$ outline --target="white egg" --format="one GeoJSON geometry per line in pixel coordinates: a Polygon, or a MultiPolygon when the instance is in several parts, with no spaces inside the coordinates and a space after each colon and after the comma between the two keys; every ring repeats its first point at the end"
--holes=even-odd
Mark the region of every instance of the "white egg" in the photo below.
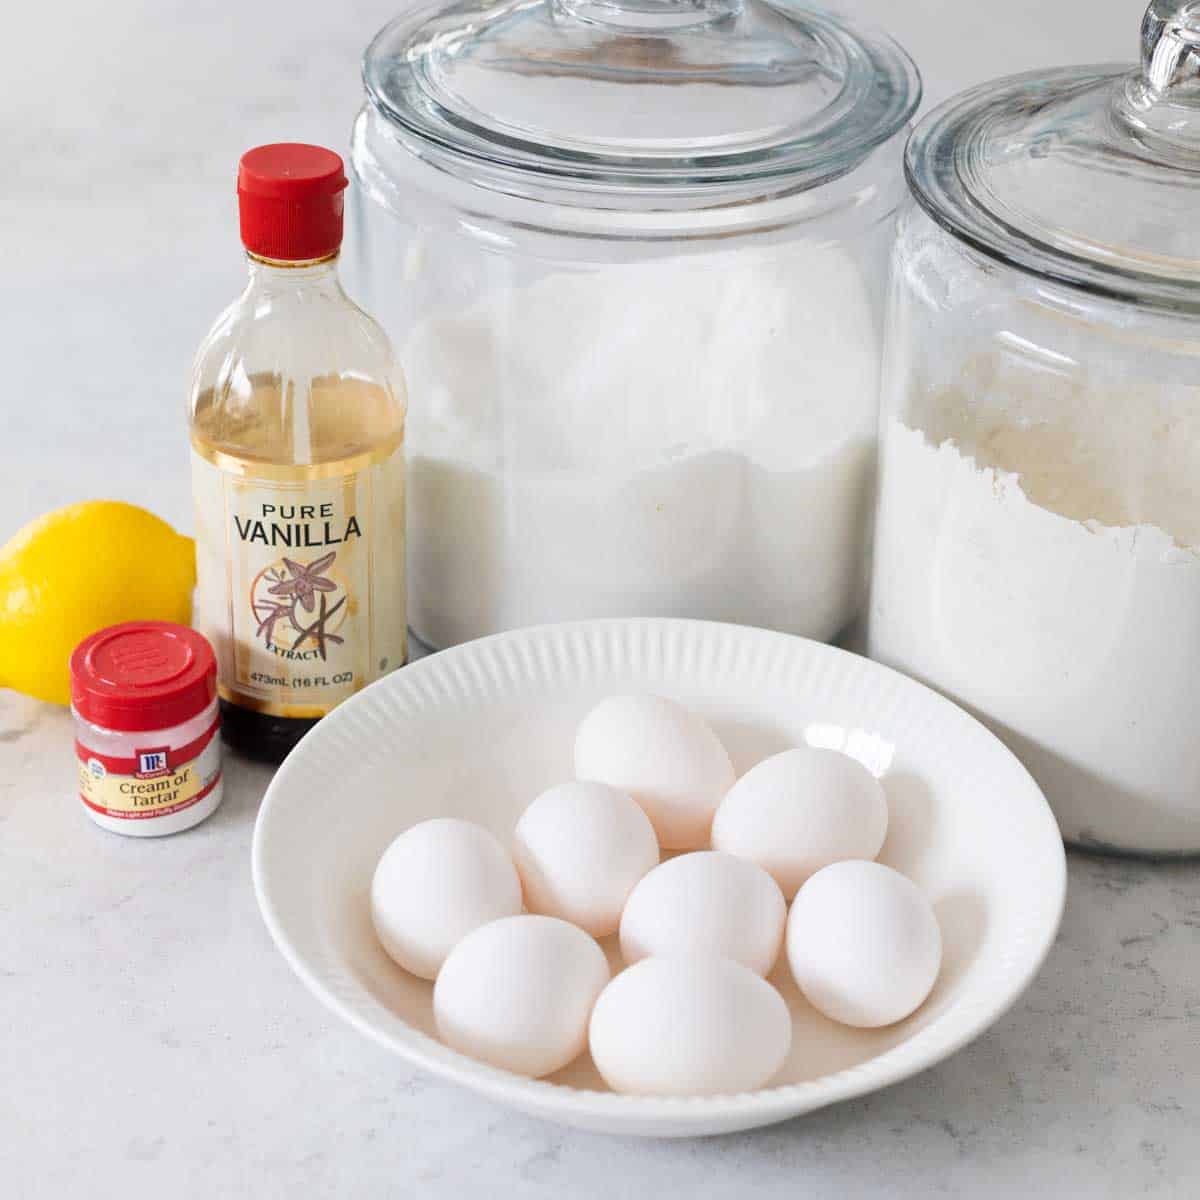
{"type": "Polygon", "coordinates": [[[734,959],[763,977],[771,970],[780,952],[786,920],[786,905],[778,885],[764,870],[750,862],[721,852],[705,851],[682,855],[662,863],[643,878],[630,895],[620,922],[620,949],[627,964],[649,957],[697,953],[734,959]]]}
{"type": "Polygon", "coordinates": [[[391,843],[376,867],[371,886],[371,914],[376,933],[389,956],[407,970],[425,979],[435,979],[447,955],[466,934],[490,921],[522,912],[521,885],[515,866],[499,840],[481,826],[456,818],[437,818],[412,826],[391,843]]]}
{"type": "Polygon", "coordinates": [[[578,779],[605,783],[631,795],[649,816],[662,849],[696,849],[707,845],[713,813],[736,777],[728,753],[707,723],[674,701],[651,695],[618,695],[607,698],[590,711],[578,728],[575,745],[575,772],[578,779]]]}
{"type": "Polygon", "coordinates": [[[639,1094],[676,1095],[730,1094],[764,1086],[781,1066],[789,1051],[792,1027],[787,1005],[773,987],[743,965],[726,959],[695,956],[648,958],[623,971],[604,989],[592,1013],[589,1034],[590,1053],[600,1074],[614,1091],[639,1094]]]}
{"type": "Polygon", "coordinates": [[[590,1014],[610,975],[606,957],[595,940],[575,926],[554,917],[523,915],[495,921],[470,933],[450,952],[434,987],[434,1012],[439,1035],[446,1044],[469,1056],[522,1075],[541,1077],[564,1067],[585,1049],[590,1014]]]}
{"type": "Polygon", "coordinates": [[[836,1022],[869,1029],[891,1024],[909,1015],[926,1000],[940,970],[942,943],[937,919],[928,900],[907,877],[881,863],[849,861],[831,865],[814,874],[802,887],[793,902],[787,925],[787,958],[796,983],[813,1006],[836,1022]]]}
{"type": "Polygon", "coordinates": [[[881,783],[858,761],[836,751],[807,746],[786,751],[761,762],[739,779],[722,801],[712,823],[712,846],[759,864],[775,878],[789,901],[807,878],[831,863],[848,859],[874,859],[884,843],[888,825],[887,800],[881,783]]]}
{"type": "Polygon", "coordinates": [[[659,848],[650,820],[629,795],[601,783],[572,782],[549,789],[534,800],[520,817],[514,832],[514,857],[524,888],[525,902],[530,911],[569,920],[597,938],[616,931],[627,897],[639,880],[659,862],[659,848]]]}

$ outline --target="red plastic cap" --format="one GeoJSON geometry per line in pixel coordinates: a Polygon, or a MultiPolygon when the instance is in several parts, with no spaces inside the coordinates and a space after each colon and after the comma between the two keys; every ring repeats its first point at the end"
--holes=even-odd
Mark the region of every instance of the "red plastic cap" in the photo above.
{"type": "Polygon", "coordinates": [[[111,626],[95,633],[76,646],[70,660],[72,703],[80,717],[100,727],[129,732],[168,728],[180,724],[202,713],[216,696],[216,664],[212,646],[201,634],[185,626],[161,621],[138,621],[111,626]]]}
{"type": "Polygon", "coordinates": [[[246,249],[259,257],[285,261],[303,261],[324,258],[338,250],[342,241],[344,194],[347,184],[342,157],[326,148],[305,144],[281,143],[257,147],[245,153],[239,162],[238,185],[241,238],[246,249]]]}

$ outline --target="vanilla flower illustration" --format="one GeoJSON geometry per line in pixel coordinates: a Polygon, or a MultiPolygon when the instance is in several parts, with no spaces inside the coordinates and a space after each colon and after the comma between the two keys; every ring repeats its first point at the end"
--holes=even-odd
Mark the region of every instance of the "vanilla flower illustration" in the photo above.
{"type": "Polygon", "coordinates": [[[275,625],[281,619],[290,619],[290,605],[265,602],[257,602],[254,606],[256,616],[260,622],[256,631],[256,636],[262,636],[267,645],[271,646],[275,640],[275,625]]]}
{"type": "Polygon", "coordinates": [[[290,597],[308,612],[314,612],[316,592],[335,592],[338,586],[322,574],[335,561],[336,551],[326,554],[306,565],[286,558],[282,560],[292,577],[267,588],[269,595],[290,597]]]}

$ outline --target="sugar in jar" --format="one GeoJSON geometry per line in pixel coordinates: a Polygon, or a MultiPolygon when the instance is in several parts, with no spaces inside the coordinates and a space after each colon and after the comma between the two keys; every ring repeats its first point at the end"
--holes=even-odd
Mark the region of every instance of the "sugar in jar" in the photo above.
{"type": "Polygon", "coordinates": [[[188,829],[208,817],[221,803],[222,785],[215,655],[207,639],[188,627],[161,621],[136,621],[101,629],[77,645],[70,659],[70,675],[80,796],[86,813],[102,828],[132,836],[158,836],[188,829]]]}
{"type": "MultiPolygon", "coordinates": [[[[829,641],[853,622],[861,609],[876,455],[882,307],[895,212],[905,197],[900,153],[921,92],[916,66],[896,42],[850,15],[827,12],[803,0],[526,0],[512,5],[430,0],[405,6],[364,53],[365,102],[351,136],[352,290],[390,333],[415,398],[405,433],[410,628],[422,643],[439,649],[517,626],[592,617],[671,616],[739,622],[829,641]]],[[[230,390],[228,362],[216,357],[213,384],[230,390]]]]}

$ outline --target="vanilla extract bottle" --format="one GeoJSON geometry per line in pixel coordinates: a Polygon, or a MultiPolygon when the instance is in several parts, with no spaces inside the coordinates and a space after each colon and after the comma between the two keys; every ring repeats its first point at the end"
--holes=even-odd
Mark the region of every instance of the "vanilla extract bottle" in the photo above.
{"type": "Polygon", "coordinates": [[[346,179],[341,158],[330,150],[299,144],[276,144],[248,151],[238,166],[241,235],[248,259],[248,286],[212,327],[196,358],[189,397],[198,576],[195,623],[216,648],[224,736],[235,748],[255,758],[279,761],[314,723],[344,699],[407,659],[404,556],[404,385],[385,332],[344,293],[337,275],[346,179]]]}

